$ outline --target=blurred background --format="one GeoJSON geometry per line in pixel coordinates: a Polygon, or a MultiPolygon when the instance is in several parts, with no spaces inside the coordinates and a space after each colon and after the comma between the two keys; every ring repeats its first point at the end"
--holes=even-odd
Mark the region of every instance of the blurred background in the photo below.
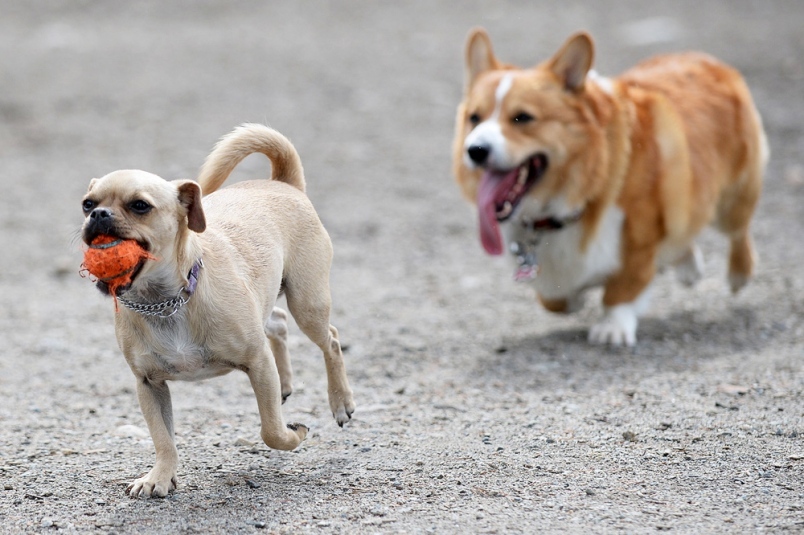
{"type": "MultiPolygon", "coordinates": [[[[522,526],[567,526],[566,510],[578,511],[579,529],[669,527],[693,530],[793,526],[802,495],[781,488],[802,475],[794,445],[767,439],[802,431],[802,368],[804,191],[804,3],[797,0],[549,1],[276,2],[272,1],[67,1],[0,2],[0,418],[0,472],[11,488],[0,492],[0,522],[19,530],[45,526],[111,529],[115,524],[191,528],[187,506],[207,500],[199,529],[249,530],[258,522],[285,530],[289,515],[323,514],[321,529],[383,529],[414,532],[461,529],[528,531],[522,526]],[[461,200],[450,171],[454,113],[462,94],[464,36],[476,24],[488,28],[499,59],[526,66],[545,60],[574,30],[587,29],[596,38],[596,70],[610,76],[655,53],[695,49],[716,55],[744,73],[765,123],[773,155],[754,229],[761,258],[757,279],[737,300],[727,295],[723,238],[705,232],[706,277],[694,292],[678,287],[670,273],[658,279],[653,310],[641,327],[636,352],[589,348],[585,330],[602,313],[594,295],[584,312],[570,317],[549,316],[512,280],[508,260],[487,258],[480,247],[472,208],[461,200]],[[192,178],[218,138],[242,122],[264,122],[289,136],[303,158],[310,195],[335,244],[333,324],[340,328],[359,408],[354,423],[342,434],[327,415],[323,367],[316,349],[295,330],[291,340],[298,390],[285,408],[288,419],[312,424],[316,431],[296,457],[260,450],[258,467],[238,454],[237,437],[259,442],[253,397],[242,375],[174,388],[185,491],[164,502],[175,514],[151,520],[149,506],[123,501],[120,485],[152,462],[150,440],[123,426],[143,428],[130,373],[113,340],[112,304],[80,277],[80,201],[90,179],[120,168],[141,168],[168,179],[192,178]],[[758,481],[747,498],[755,508],[713,499],[643,519],[640,500],[617,487],[639,481],[654,489],[671,472],[681,478],[658,499],[679,505],[717,491],[712,484],[681,482],[691,467],[667,468],[660,453],[647,462],[623,445],[623,430],[633,430],[643,451],[662,452],[669,434],[693,454],[702,480],[724,476],[726,494],[748,492],[732,480],[758,481]],[[256,495],[241,485],[224,486],[215,467],[227,463],[257,479],[278,469],[294,474],[283,487],[273,480],[256,495]],[[724,469],[710,454],[722,446],[723,432],[733,433],[736,464],[724,469]],[[362,478],[357,496],[309,481],[338,479],[362,478]],[[404,488],[390,498],[376,467],[394,467],[404,488]],[[540,467],[563,467],[562,484],[547,485],[531,459],[541,456],[540,467]],[[507,458],[490,479],[483,458],[513,451],[532,461],[507,458]],[[793,467],[762,483],[757,470],[781,459],[793,467]],[[603,475],[585,475],[592,464],[607,474],[609,487],[595,487],[603,475]],[[714,410],[715,403],[733,407],[738,396],[742,411],[714,410]],[[589,506],[584,489],[598,495],[599,504],[589,506]],[[544,444],[567,448],[552,458],[544,444]],[[604,457],[585,456],[595,446],[608,452],[604,457]],[[216,493],[224,493],[229,506],[215,506],[216,493]],[[456,472],[471,489],[460,495],[456,472]],[[615,476],[626,465],[634,481],[615,476]]],[[[236,170],[233,180],[268,175],[266,158],[252,156],[236,170]]]]}

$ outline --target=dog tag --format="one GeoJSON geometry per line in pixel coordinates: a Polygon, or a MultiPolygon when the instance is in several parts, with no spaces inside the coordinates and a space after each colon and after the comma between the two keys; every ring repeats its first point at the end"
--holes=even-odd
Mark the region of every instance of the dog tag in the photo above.
{"type": "Polygon", "coordinates": [[[537,272],[537,267],[535,252],[528,250],[528,248],[520,242],[512,242],[510,246],[510,251],[515,257],[517,263],[517,267],[513,277],[515,282],[528,282],[536,278],[537,272]]]}

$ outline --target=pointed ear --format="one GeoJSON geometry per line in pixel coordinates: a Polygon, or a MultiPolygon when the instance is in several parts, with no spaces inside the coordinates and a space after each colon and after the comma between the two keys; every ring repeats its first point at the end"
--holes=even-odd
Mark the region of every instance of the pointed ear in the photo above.
{"type": "Polygon", "coordinates": [[[562,80],[566,89],[572,91],[583,91],[587,74],[591,68],[594,58],[594,46],[591,36],[585,32],[579,32],[570,37],[549,62],[548,66],[558,78],[562,80]]]}
{"type": "Polygon", "coordinates": [[[92,190],[94,186],[99,180],[98,178],[92,178],[90,181],[87,191],[88,194],[91,190],[92,190]]]}
{"type": "Polygon", "coordinates": [[[206,226],[206,222],[201,201],[202,195],[200,186],[197,182],[190,180],[176,181],[179,202],[187,211],[187,220],[188,228],[198,233],[204,232],[206,226]]]}
{"type": "Polygon", "coordinates": [[[467,39],[466,50],[466,63],[465,84],[467,90],[481,73],[486,71],[498,68],[499,63],[494,55],[490,39],[485,29],[479,27],[471,30],[467,39]]]}

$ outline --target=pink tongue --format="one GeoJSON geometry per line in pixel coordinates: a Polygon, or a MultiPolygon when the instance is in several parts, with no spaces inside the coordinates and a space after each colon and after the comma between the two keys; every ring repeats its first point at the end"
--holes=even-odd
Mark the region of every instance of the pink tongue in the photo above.
{"type": "Polygon", "coordinates": [[[489,171],[484,172],[478,189],[477,198],[481,242],[487,253],[491,255],[500,255],[503,251],[503,245],[496,214],[498,205],[502,205],[510,191],[516,183],[518,175],[518,169],[516,168],[511,171],[504,173],[489,171]]]}

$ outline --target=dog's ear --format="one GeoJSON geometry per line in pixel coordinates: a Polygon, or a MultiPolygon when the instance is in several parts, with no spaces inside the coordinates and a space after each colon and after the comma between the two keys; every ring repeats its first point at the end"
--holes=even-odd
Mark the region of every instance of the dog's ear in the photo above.
{"type": "Polygon", "coordinates": [[[479,75],[486,71],[498,68],[499,63],[494,54],[490,38],[485,29],[478,27],[471,30],[467,38],[466,51],[466,71],[465,78],[466,89],[468,90],[479,75]]]}
{"type": "Polygon", "coordinates": [[[204,232],[206,225],[205,216],[201,202],[202,194],[200,186],[197,182],[190,180],[183,180],[181,181],[175,181],[178,193],[178,199],[180,203],[187,211],[187,220],[188,228],[198,233],[204,232]]]}
{"type": "Polygon", "coordinates": [[[98,178],[92,178],[90,181],[87,191],[87,193],[91,192],[94,186],[99,180],[98,178]]]}
{"type": "Polygon", "coordinates": [[[594,58],[594,45],[591,36],[585,32],[579,32],[570,37],[548,63],[550,70],[563,82],[566,89],[571,91],[578,92],[583,90],[587,74],[592,66],[594,58]]]}

